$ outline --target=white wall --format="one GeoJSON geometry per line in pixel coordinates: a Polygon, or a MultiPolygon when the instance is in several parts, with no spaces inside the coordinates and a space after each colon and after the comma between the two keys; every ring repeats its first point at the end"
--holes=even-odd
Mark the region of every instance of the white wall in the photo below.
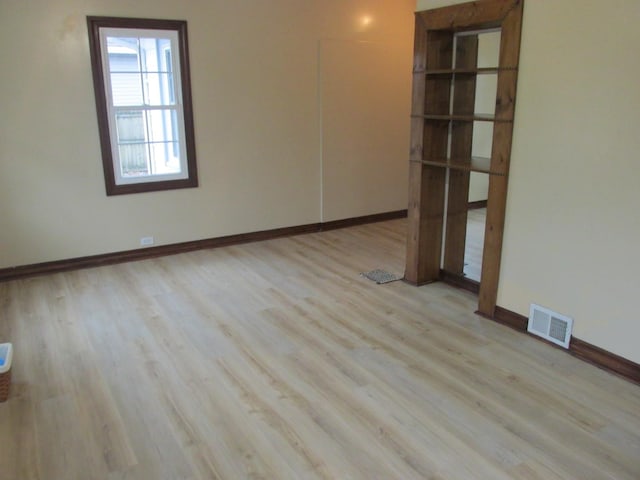
{"type": "MultiPolygon", "coordinates": [[[[574,336],[636,362],[640,362],[640,316],[637,299],[640,292],[640,257],[637,252],[640,235],[640,165],[639,161],[640,143],[640,56],[637,49],[640,44],[640,3],[636,0],[527,0],[525,5],[512,157],[498,305],[528,316],[529,303],[538,303],[575,318],[574,336]]],[[[417,0],[419,10],[457,2],[428,0],[417,0]]]]}
{"type": "MultiPolygon", "coordinates": [[[[414,0],[253,0],[137,0],[4,0],[0,1],[0,103],[3,112],[0,118],[0,268],[137,248],[141,236],[154,236],[158,245],[322,221],[322,161],[332,162],[321,154],[322,146],[319,47],[322,40],[371,41],[397,49],[397,58],[382,57],[376,67],[394,77],[393,82],[370,82],[371,96],[408,99],[398,108],[381,102],[375,112],[389,122],[388,135],[376,141],[383,154],[373,159],[372,170],[406,172],[388,178],[385,188],[391,193],[382,203],[377,193],[363,189],[359,171],[345,168],[336,172],[343,190],[325,184],[324,196],[338,206],[331,214],[332,219],[406,208],[406,184],[413,8],[414,0]],[[86,15],[103,15],[184,19],[188,21],[199,188],[112,197],[105,196],[90,67],[86,23],[86,15]],[[358,192],[359,198],[342,203],[344,184],[358,192]]],[[[359,139],[365,135],[368,125],[361,124],[354,130],[359,139]]],[[[344,113],[353,105],[342,104],[344,113]]]]}

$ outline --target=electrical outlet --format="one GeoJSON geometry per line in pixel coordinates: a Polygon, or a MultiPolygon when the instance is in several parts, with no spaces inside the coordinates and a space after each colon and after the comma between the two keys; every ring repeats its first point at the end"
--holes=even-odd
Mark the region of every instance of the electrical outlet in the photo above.
{"type": "Polygon", "coordinates": [[[147,237],[142,237],[140,240],[140,245],[143,246],[150,246],[154,244],[154,238],[151,236],[147,237]]]}

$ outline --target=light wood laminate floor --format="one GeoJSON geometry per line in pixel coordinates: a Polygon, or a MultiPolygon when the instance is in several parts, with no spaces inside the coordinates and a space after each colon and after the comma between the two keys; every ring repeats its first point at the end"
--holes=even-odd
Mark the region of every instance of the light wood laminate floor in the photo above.
{"type": "Polygon", "coordinates": [[[379,268],[402,274],[406,221],[397,221],[15,281],[0,284],[0,340],[15,343],[14,380],[9,401],[0,405],[0,478],[10,480],[305,479],[581,479],[640,479],[640,388],[522,334],[474,315],[475,296],[439,283],[417,288],[399,281],[380,286],[359,276],[359,272],[379,268]]]}

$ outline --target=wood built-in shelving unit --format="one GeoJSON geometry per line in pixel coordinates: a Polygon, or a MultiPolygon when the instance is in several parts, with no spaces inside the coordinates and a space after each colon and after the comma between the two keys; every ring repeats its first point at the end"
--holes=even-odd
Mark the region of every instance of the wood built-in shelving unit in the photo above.
{"type": "Polygon", "coordinates": [[[411,162],[417,162],[434,167],[445,168],[459,171],[483,173],[493,175],[505,175],[504,173],[496,171],[492,171],[490,166],[491,158],[483,157],[473,156],[469,158],[448,158],[425,160],[411,160],[411,162]]]}
{"type": "Polygon", "coordinates": [[[442,69],[420,70],[414,70],[413,74],[423,74],[429,76],[441,75],[445,75],[450,77],[454,75],[473,75],[471,76],[486,74],[496,74],[502,70],[516,70],[513,68],[483,67],[485,68],[466,68],[442,69]]]}
{"type": "Polygon", "coordinates": [[[434,114],[412,115],[412,118],[422,118],[426,120],[430,120],[450,122],[452,121],[465,122],[483,121],[488,122],[511,122],[511,119],[500,119],[491,114],[474,113],[472,114],[434,114]]]}
{"type": "Polygon", "coordinates": [[[496,302],[515,104],[523,0],[480,0],[416,13],[411,128],[409,205],[409,225],[405,281],[418,285],[440,280],[442,271],[455,275],[463,272],[470,171],[489,175],[487,214],[481,280],[479,288],[479,312],[493,317],[496,302]],[[492,75],[498,77],[494,114],[475,112],[476,81],[479,75],[492,75]],[[483,31],[500,29],[500,52],[497,66],[478,67],[478,36],[483,31]],[[490,122],[493,128],[491,156],[487,158],[471,155],[475,122],[490,122]]]}

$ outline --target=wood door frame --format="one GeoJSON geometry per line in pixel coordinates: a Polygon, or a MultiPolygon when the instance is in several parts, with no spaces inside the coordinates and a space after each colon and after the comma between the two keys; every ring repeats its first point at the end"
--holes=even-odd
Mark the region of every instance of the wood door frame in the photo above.
{"type": "Polygon", "coordinates": [[[432,69],[452,69],[453,35],[459,32],[501,28],[501,34],[495,118],[490,170],[500,175],[490,175],[478,312],[493,318],[496,306],[507,195],[507,186],[512,139],[523,8],[524,0],[481,0],[418,12],[415,16],[415,29],[409,195],[407,253],[405,280],[416,286],[439,280],[442,248],[442,230],[445,219],[444,200],[446,168],[422,163],[442,155],[443,131],[435,122],[426,123],[425,114],[442,114],[445,102],[448,106],[450,90],[444,83],[439,84],[425,73],[432,69]]]}

